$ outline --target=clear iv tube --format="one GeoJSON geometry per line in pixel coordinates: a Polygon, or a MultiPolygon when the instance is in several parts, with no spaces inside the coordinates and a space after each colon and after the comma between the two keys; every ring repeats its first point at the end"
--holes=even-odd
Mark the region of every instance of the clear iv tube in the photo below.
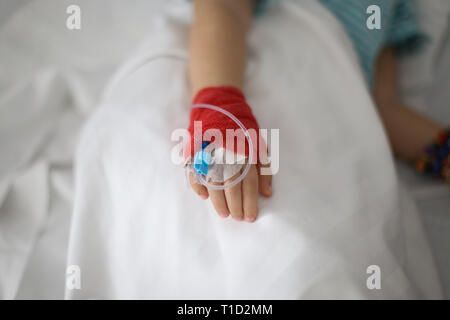
{"type": "MultiPolygon", "coordinates": [[[[253,159],[253,145],[249,134],[247,130],[240,120],[238,119],[232,114],[226,110],[216,106],[207,104],[194,104],[191,108],[202,108],[217,111],[225,115],[231,119],[242,129],[244,133],[249,146],[249,160],[253,159]]],[[[227,188],[231,188],[241,182],[247,174],[251,167],[250,161],[248,161],[243,171],[239,177],[231,182],[225,186],[226,185],[216,185],[208,183],[203,177],[202,175],[197,172],[197,177],[201,183],[206,187],[216,190],[223,190],[227,188]]]]}

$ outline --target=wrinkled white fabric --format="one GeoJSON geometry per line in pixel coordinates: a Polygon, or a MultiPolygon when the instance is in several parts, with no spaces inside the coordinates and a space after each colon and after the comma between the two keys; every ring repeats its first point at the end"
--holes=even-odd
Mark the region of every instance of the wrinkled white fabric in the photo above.
{"type": "MultiPolygon", "coordinates": [[[[72,201],[72,156],[80,126],[96,105],[97,98],[105,82],[116,67],[151,30],[154,15],[159,15],[167,0],[72,0],[22,0],[0,2],[0,95],[0,172],[7,174],[0,179],[0,298],[62,298],[64,289],[65,260],[72,201]],[[65,27],[66,6],[78,4],[82,11],[82,30],[69,32],[65,27]],[[30,117],[41,112],[47,116],[30,117]],[[11,159],[11,150],[18,157],[11,159]]],[[[437,72],[444,76],[448,69],[435,62],[448,57],[441,51],[445,33],[448,28],[448,15],[450,3],[446,0],[418,1],[421,23],[433,39],[422,55],[410,56],[401,68],[401,86],[407,99],[420,108],[429,108],[428,96],[436,96],[436,91],[425,94],[432,85],[441,94],[449,83],[444,77],[436,77],[437,72]],[[441,82],[435,87],[432,82],[441,82]]],[[[444,285],[450,283],[448,275],[449,255],[447,236],[449,199],[447,186],[412,176],[408,167],[408,177],[405,181],[413,186],[415,199],[427,198],[421,207],[443,277],[444,285]]],[[[415,246],[427,246],[418,232],[409,231],[410,236],[415,242],[412,250],[416,272],[421,264],[429,267],[427,254],[420,256],[424,249],[416,250],[415,246]]],[[[405,229],[420,228],[413,209],[405,211],[413,216],[405,216],[405,229]]],[[[441,106],[437,111],[438,119],[448,122],[441,114],[448,115],[446,95],[440,94],[441,106]]],[[[186,0],[170,0],[182,4],[186,6],[186,0]]],[[[410,206],[411,199],[405,197],[406,205],[410,206]]],[[[423,276],[422,281],[427,282],[429,277],[423,276]]],[[[426,267],[420,273],[427,275],[426,267]]]]}
{"type": "Polygon", "coordinates": [[[86,117],[91,113],[106,83],[119,64],[144,36],[146,27],[152,23],[152,16],[160,10],[164,1],[133,0],[126,3],[121,0],[92,1],[88,0],[20,0],[0,3],[0,136],[0,299],[25,298],[50,298],[55,299],[64,297],[65,269],[73,190],[72,181],[72,166],[79,130],[86,117]],[[70,31],[65,27],[66,7],[72,4],[78,4],[82,11],[82,30],[70,31]]]}
{"type": "Polygon", "coordinates": [[[170,161],[173,144],[170,140],[172,130],[186,127],[189,111],[189,93],[186,72],[187,24],[189,20],[188,4],[167,13],[150,32],[150,37],[141,50],[115,77],[101,106],[85,128],[77,156],[76,185],[68,264],[81,267],[82,290],[66,290],[67,298],[429,298],[438,298],[441,294],[434,267],[415,209],[399,189],[392,159],[387,142],[348,39],[341,28],[328,12],[312,1],[286,1],[276,6],[260,21],[256,21],[250,37],[249,63],[244,90],[261,128],[280,128],[280,169],[273,181],[274,197],[260,200],[260,215],[256,223],[250,224],[219,218],[208,201],[199,200],[184,184],[184,170],[170,161]],[[366,285],[367,267],[375,264],[381,268],[381,290],[369,290],[366,285]]]}

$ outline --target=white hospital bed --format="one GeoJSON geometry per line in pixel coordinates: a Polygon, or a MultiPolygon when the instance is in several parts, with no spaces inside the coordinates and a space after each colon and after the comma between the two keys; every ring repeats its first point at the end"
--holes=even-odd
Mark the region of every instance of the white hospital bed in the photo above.
{"type": "MultiPolygon", "coordinates": [[[[13,149],[0,146],[0,239],[11,238],[12,248],[0,247],[0,289],[1,298],[62,298],[64,293],[65,268],[72,199],[72,170],[73,152],[79,128],[91,112],[106,81],[121,61],[143,36],[150,20],[147,15],[157,13],[160,3],[135,0],[128,11],[121,8],[119,22],[117,12],[120,1],[109,1],[107,6],[80,1],[24,1],[2,0],[0,4],[0,98],[0,114],[21,97],[14,95],[21,90],[51,90],[64,82],[66,94],[45,96],[38,107],[44,110],[40,117],[39,109],[32,117],[19,117],[28,111],[1,114],[12,116],[10,121],[0,118],[0,134],[6,132],[10,123],[26,133],[8,138],[17,140],[13,149]],[[80,3],[86,22],[78,34],[65,29],[64,20],[66,6],[73,3],[80,3]],[[114,47],[113,36],[121,36],[124,40],[121,48],[114,47]],[[65,106],[54,110],[45,110],[45,105],[65,106]],[[102,38],[103,47],[90,46],[102,38]],[[102,11],[103,20],[90,19],[97,16],[102,11]],[[42,87],[35,88],[36,75],[42,87]],[[56,72],[61,75],[56,80],[51,76],[56,72]]],[[[404,62],[402,87],[405,98],[415,105],[428,107],[424,112],[450,123],[449,93],[450,73],[450,53],[449,6],[447,1],[422,1],[422,22],[433,37],[433,43],[425,55],[404,62]],[[417,79],[414,83],[408,79],[417,79]]],[[[417,176],[408,168],[400,164],[398,168],[401,179],[417,201],[437,265],[446,297],[450,297],[450,187],[417,176]]],[[[31,103],[25,100],[21,104],[31,103]]]]}

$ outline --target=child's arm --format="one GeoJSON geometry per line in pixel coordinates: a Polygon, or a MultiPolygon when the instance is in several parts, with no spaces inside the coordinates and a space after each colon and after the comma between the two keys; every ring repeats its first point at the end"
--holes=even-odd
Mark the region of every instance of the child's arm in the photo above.
{"type": "Polygon", "coordinates": [[[246,41],[247,31],[251,22],[253,4],[253,0],[194,0],[194,21],[191,27],[189,49],[189,71],[191,87],[194,95],[201,89],[205,87],[227,85],[242,88],[243,79],[246,61],[246,41]]]}
{"type": "Polygon", "coordinates": [[[393,49],[385,49],[380,55],[376,67],[374,87],[374,99],[388,135],[393,150],[396,155],[406,160],[411,161],[417,159],[423,150],[438,134],[443,129],[440,125],[429,119],[417,113],[403,104],[400,100],[397,92],[396,59],[393,49]]]}
{"type": "MultiPolygon", "coordinates": [[[[194,0],[194,20],[190,34],[189,67],[189,77],[193,95],[203,88],[215,86],[230,86],[242,88],[246,61],[246,35],[251,21],[253,8],[253,0],[194,0]]],[[[191,185],[196,193],[205,199],[209,196],[216,210],[222,217],[226,217],[231,213],[232,217],[238,220],[244,219],[250,222],[255,220],[257,215],[257,208],[258,190],[265,196],[271,196],[271,176],[258,175],[257,166],[253,165],[243,181],[234,187],[222,191],[207,189],[202,185],[195,183],[191,173],[190,179],[191,185]]]]}

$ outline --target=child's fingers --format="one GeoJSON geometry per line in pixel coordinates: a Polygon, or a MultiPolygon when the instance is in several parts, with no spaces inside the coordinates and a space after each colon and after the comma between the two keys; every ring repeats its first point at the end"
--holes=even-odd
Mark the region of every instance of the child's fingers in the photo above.
{"type": "Polygon", "coordinates": [[[189,178],[190,184],[194,192],[199,195],[202,199],[207,199],[208,197],[208,192],[206,188],[206,187],[201,184],[196,182],[195,179],[195,178],[192,172],[189,173],[189,178]]]}
{"type": "MultiPolygon", "coordinates": [[[[225,192],[225,196],[227,203],[227,205],[233,218],[234,219],[239,221],[243,219],[242,200],[241,187],[242,183],[239,183],[234,186],[230,188],[226,188],[224,192],[225,192]]],[[[226,181],[229,182],[231,181],[226,181]]]]}
{"type": "Polygon", "coordinates": [[[258,200],[258,175],[257,171],[256,166],[252,165],[247,175],[243,181],[242,186],[243,204],[245,220],[249,222],[255,222],[258,212],[257,202],[258,200]]]}
{"type": "Polygon", "coordinates": [[[262,195],[266,197],[270,197],[272,194],[272,175],[265,175],[259,174],[259,191],[262,195]]]}
{"type": "Polygon", "coordinates": [[[209,192],[210,199],[216,211],[220,216],[224,218],[228,217],[230,213],[228,209],[227,204],[225,197],[224,192],[221,190],[208,189],[208,194],[209,192]]]}

